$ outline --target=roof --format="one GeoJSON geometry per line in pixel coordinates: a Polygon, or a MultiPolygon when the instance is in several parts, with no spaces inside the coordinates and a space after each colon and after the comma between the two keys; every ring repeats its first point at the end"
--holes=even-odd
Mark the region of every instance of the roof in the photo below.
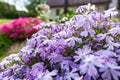
{"type": "MultiPolygon", "coordinates": [[[[68,0],[68,5],[71,6],[76,6],[85,4],[90,3],[98,4],[101,3],[108,3],[112,0],[68,0]]],[[[64,6],[64,0],[48,0],[47,3],[49,5],[51,6],[49,7],[60,7],[64,6]]]]}

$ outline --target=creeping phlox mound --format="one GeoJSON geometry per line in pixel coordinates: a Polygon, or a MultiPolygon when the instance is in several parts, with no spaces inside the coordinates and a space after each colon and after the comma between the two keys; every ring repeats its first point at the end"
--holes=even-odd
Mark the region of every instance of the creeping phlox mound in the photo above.
{"type": "Polygon", "coordinates": [[[12,21],[8,23],[4,24],[0,27],[0,34],[4,34],[9,36],[10,38],[14,38],[21,39],[30,38],[32,34],[38,31],[39,30],[33,27],[37,25],[41,22],[39,19],[35,18],[23,18],[19,17],[21,18],[15,19],[12,21]]]}
{"type": "Polygon", "coordinates": [[[120,80],[120,41],[120,22],[116,22],[111,19],[113,19],[112,15],[113,16],[117,14],[116,10],[115,12],[111,9],[108,10],[103,13],[100,13],[96,11],[86,11],[86,6],[82,6],[77,9],[77,14],[69,21],[64,22],[66,23],[52,23],[54,22],[47,23],[43,23],[35,27],[42,29],[36,33],[32,35],[31,39],[28,39],[26,44],[27,45],[22,48],[18,54],[9,56],[4,59],[3,60],[0,65],[0,80],[96,80],[100,79],[105,80],[120,80]]]}

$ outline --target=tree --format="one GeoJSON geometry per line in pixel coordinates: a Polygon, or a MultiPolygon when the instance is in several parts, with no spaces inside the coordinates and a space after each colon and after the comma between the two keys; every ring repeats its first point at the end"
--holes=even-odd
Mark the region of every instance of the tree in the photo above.
{"type": "Polygon", "coordinates": [[[35,9],[35,7],[41,3],[46,3],[48,1],[46,0],[28,0],[30,4],[26,6],[30,13],[34,13],[34,15],[36,13],[36,15],[38,14],[36,12],[35,9]]]}

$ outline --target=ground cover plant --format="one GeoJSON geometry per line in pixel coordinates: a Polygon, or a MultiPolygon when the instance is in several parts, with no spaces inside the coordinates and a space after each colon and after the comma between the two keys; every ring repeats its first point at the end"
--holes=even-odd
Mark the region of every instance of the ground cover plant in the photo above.
{"type": "Polygon", "coordinates": [[[120,22],[118,22],[112,21],[113,16],[117,14],[117,12],[113,10],[115,9],[110,9],[104,12],[105,13],[100,13],[96,11],[90,11],[87,6],[81,6],[76,10],[77,14],[69,21],[68,21],[64,23],[52,23],[54,22],[47,23],[43,23],[35,27],[42,29],[37,32],[37,33],[33,34],[31,38],[27,40],[27,41],[26,45],[22,48],[18,54],[7,56],[0,64],[0,79],[7,80],[100,80],[98,79],[105,80],[119,80],[120,78],[120,41],[120,22]]]}
{"type": "Polygon", "coordinates": [[[38,31],[36,28],[33,27],[35,26],[41,22],[39,19],[35,18],[17,18],[19,19],[14,19],[14,20],[8,23],[4,24],[0,27],[0,34],[4,34],[10,36],[8,37],[13,38],[16,39],[14,38],[19,39],[25,39],[31,37],[32,34],[38,31]]]}

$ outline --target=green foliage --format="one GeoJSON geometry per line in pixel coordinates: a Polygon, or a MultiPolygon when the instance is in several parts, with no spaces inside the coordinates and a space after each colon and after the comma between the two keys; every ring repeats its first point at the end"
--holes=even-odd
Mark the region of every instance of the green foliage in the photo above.
{"type": "MultiPolygon", "coordinates": [[[[67,14],[64,14],[64,12],[61,12],[60,15],[58,16],[58,19],[55,19],[53,21],[58,23],[58,22],[62,22],[61,20],[63,19],[64,17],[67,18],[69,21],[76,14],[75,11],[71,9],[68,9],[68,11],[67,14]]],[[[63,21],[64,22],[64,21],[63,21]]]]}
{"type": "Polygon", "coordinates": [[[64,18],[62,17],[67,17],[68,19],[72,18],[75,14],[75,11],[71,10],[73,9],[68,9],[68,13],[66,14],[65,15],[63,11],[59,16],[60,19],[64,18]]]}
{"type": "Polygon", "coordinates": [[[46,3],[48,1],[46,0],[29,0],[30,4],[32,4],[36,6],[37,5],[41,3],[46,3]]]}
{"type": "Polygon", "coordinates": [[[14,40],[10,38],[8,37],[10,36],[4,35],[0,35],[0,57],[4,55],[6,55],[6,49],[10,47],[11,44],[14,43],[15,40],[14,40]]]}
{"type": "Polygon", "coordinates": [[[42,10],[38,11],[39,15],[37,17],[41,20],[45,22],[49,22],[49,17],[50,11],[49,10],[45,11],[46,10],[42,10]]]}
{"type": "Polygon", "coordinates": [[[1,2],[0,3],[0,18],[12,19],[20,17],[36,17],[38,14],[34,11],[29,9],[31,9],[31,7],[31,5],[29,6],[30,8],[28,8],[30,11],[28,13],[27,13],[23,11],[17,11],[14,6],[8,5],[7,3],[1,2]]]}
{"type": "Polygon", "coordinates": [[[46,0],[29,0],[30,4],[26,6],[29,11],[28,14],[28,16],[35,17],[37,17],[39,14],[35,11],[35,7],[41,3],[46,3],[48,1],[46,0]]]}
{"type": "Polygon", "coordinates": [[[16,18],[19,16],[17,11],[14,6],[11,6],[5,3],[1,2],[0,3],[0,18],[13,18],[11,19],[16,18]]]}

